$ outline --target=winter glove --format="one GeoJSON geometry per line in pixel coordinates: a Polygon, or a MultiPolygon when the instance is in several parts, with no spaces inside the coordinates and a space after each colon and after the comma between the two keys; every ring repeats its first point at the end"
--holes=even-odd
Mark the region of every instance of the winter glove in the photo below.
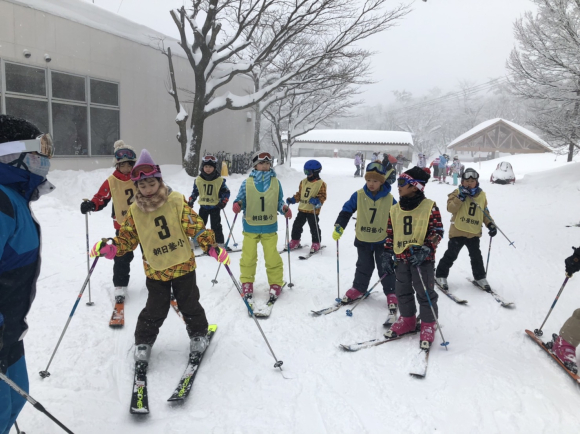
{"type": "Polygon", "coordinates": [[[574,251],[573,255],[565,259],[565,268],[566,274],[569,278],[576,272],[580,271],[580,247],[576,248],[572,247],[574,251]]]}
{"type": "Polygon", "coordinates": [[[2,350],[3,346],[3,334],[5,327],[4,322],[4,318],[2,314],[0,312],[0,351],[2,350]]]}
{"type": "Polygon", "coordinates": [[[188,201],[187,203],[190,208],[193,208],[194,201],[192,197],[190,196],[188,201]]]}
{"type": "Polygon", "coordinates": [[[116,245],[112,244],[107,244],[109,239],[105,238],[97,242],[93,247],[90,253],[91,258],[100,256],[104,256],[105,258],[110,260],[114,258],[116,254],[117,250],[116,245]]]}
{"type": "Polygon", "coordinates": [[[416,267],[420,266],[431,252],[430,248],[426,246],[421,246],[421,248],[416,248],[411,250],[412,253],[409,259],[409,263],[414,266],[416,267]]]}
{"type": "Polygon", "coordinates": [[[88,214],[86,213],[91,212],[95,211],[96,207],[93,201],[84,201],[81,203],[80,210],[82,214],[88,214]]]}
{"type": "Polygon", "coordinates": [[[284,215],[287,219],[291,219],[292,217],[292,213],[290,208],[287,205],[282,208],[284,215]]]}
{"type": "Polygon", "coordinates": [[[333,232],[332,237],[335,241],[338,241],[343,234],[344,232],[344,230],[340,225],[336,224],[333,232]]]}
{"type": "Polygon", "coordinates": [[[462,186],[459,187],[459,192],[458,196],[461,201],[465,201],[466,197],[470,195],[470,190],[462,186]]]}
{"type": "Polygon", "coordinates": [[[224,264],[225,265],[230,265],[230,259],[226,249],[218,247],[211,246],[208,251],[208,254],[214,258],[219,262],[224,264]]]}
{"type": "Polygon", "coordinates": [[[497,235],[497,227],[492,223],[490,223],[487,227],[489,231],[488,233],[491,238],[492,236],[492,238],[497,235]]]}
{"type": "Polygon", "coordinates": [[[385,250],[385,251],[382,258],[382,265],[385,272],[389,275],[394,274],[395,270],[394,271],[395,265],[395,257],[393,251],[389,250],[385,250]]]}
{"type": "Polygon", "coordinates": [[[316,197],[309,199],[309,204],[314,205],[314,207],[318,209],[319,208],[322,206],[320,199],[319,199],[316,197]]]}
{"type": "Polygon", "coordinates": [[[292,204],[296,204],[296,199],[294,197],[290,197],[286,199],[286,203],[289,205],[292,204]]]}
{"type": "Polygon", "coordinates": [[[242,209],[240,203],[238,202],[234,202],[233,205],[233,210],[235,214],[236,214],[240,213],[242,209]]]}
{"type": "Polygon", "coordinates": [[[216,207],[221,210],[222,209],[224,209],[227,203],[227,201],[223,201],[223,200],[217,203],[216,207]]]}

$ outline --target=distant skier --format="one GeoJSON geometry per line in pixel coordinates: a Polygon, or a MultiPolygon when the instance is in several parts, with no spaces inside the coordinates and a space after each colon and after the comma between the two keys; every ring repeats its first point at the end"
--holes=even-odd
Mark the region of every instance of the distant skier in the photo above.
{"type": "Polygon", "coordinates": [[[320,179],[320,174],[322,167],[319,161],[315,160],[308,160],[304,166],[304,172],[307,177],[300,182],[298,192],[292,197],[286,199],[287,205],[299,203],[299,210],[293,225],[292,229],[290,245],[290,250],[296,249],[299,246],[304,224],[308,221],[312,238],[311,253],[317,252],[320,248],[320,238],[319,215],[322,206],[326,200],[326,194],[327,188],[326,183],[320,179]]]}
{"type": "Polygon", "coordinates": [[[439,176],[440,182],[446,182],[447,170],[447,164],[449,157],[447,154],[444,154],[439,156],[439,161],[438,166],[439,176]]]}
{"type": "Polygon", "coordinates": [[[416,313],[415,294],[419,303],[421,322],[420,340],[422,348],[427,350],[433,341],[436,328],[436,321],[424,290],[428,291],[435,312],[438,316],[437,294],[434,290],[434,266],[436,249],[444,233],[440,212],[435,202],[425,197],[424,190],[430,176],[425,170],[415,166],[402,174],[398,180],[398,186],[400,201],[391,210],[387,226],[387,236],[385,244],[385,254],[391,257],[396,257],[396,293],[399,303],[400,316],[390,329],[385,333],[385,337],[391,338],[412,332],[416,329],[416,313]]]}
{"type": "Polygon", "coordinates": [[[404,168],[404,164],[407,160],[408,161],[404,156],[402,152],[399,152],[399,153],[396,158],[397,158],[396,168],[397,174],[398,175],[399,175],[403,172],[404,168]]]}
{"type": "Polygon", "coordinates": [[[439,181],[440,181],[439,170],[439,157],[437,157],[430,163],[429,168],[433,168],[433,177],[439,181]]]}
{"type": "Polygon", "coordinates": [[[427,167],[426,157],[423,153],[419,153],[418,156],[417,167],[423,168],[427,167]]]}
{"type": "Polygon", "coordinates": [[[456,186],[458,185],[458,178],[461,177],[463,171],[462,168],[463,166],[460,161],[458,156],[454,156],[452,165],[451,166],[450,170],[453,177],[453,185],[456,186]]]}
{"type": "MultiPolygon", "coordinates": [[[[50,159],[53,154],[52,142],[48,134],[42,134],[37,127],[26,120],[0,114],[0,371],[25,391],[29,393],[29,384],[23,340],[28,328],[26,318],[36,294],[36,285],[40,270],[40,226],[31,211],[31,202],[38,200],[41,195],[51,192],[55,187],[46,179],[50,166],[50,159]]],[[[26,402],[24,398],[11,389],[7,383],[0,381],[0,433],[8,434],[26,402]]]]}
{"type": "Polygon", "coordinates": [[[366,167],[365,179],[366,183],[361,190],[356,191],[344,205],[336,220],[333,235],[333,240],[339,240],[353,214],[357,212],[354,244],[357,249],[358,256],[353,284],[342,299],[346,303],[360,298],[367,290],[376,265],[379,276],[390,272],[382,281],[383,290],[387,298],[389,309],[396,309],[398,302],[395,293],[395,280],[393,269],[386,264],[389,259],[385,256],[384,245],[386,237],[386,224],[391,208],[396,202],[391,193],[391,187],[386,181],[385,167],[381,163],[373,162],[366,167]]]}
{"type": "Polygon", "coordinates": [[[480,247],[480,239],[482,235],[482,224],[488,228],[490,237],[494,237],[497,233],[497,229],[493,222],[485,215],[481,209],[485,209],[488,214],[486,193],[480,188],[478,180],[479,175],[473,168],[468,168],[464,173],[461,180],[461,186],[448,195],[447,210],[452,214],[448,245],[447,250],[439,262],[435,273],[437,284],[444,289],[448,289],[447,277],[452,266],[463,246],[467,247],[471,261],[471,266],[474,279],[479,286],[488,291],[490,287],[486,279],[486,274],[480,247]]]}
{"type": "Polygon", "coordinates": [[[354,176],[355,177],[360,177],[361,175],[361,163],[362,165],[361,155],[358,151],[355,155],[354,162],[356,169],[354,176]]]}

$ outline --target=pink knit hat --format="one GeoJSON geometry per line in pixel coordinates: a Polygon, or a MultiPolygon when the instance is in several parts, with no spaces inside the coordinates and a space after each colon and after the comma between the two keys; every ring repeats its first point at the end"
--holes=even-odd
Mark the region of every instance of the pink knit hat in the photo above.
{"type": "Polygon", "coordinates": [[[153,177],[158,178],[162,178],[162,174],[158,165],[156,165],[148,151],[145,149],[143,149],[136,163],[131,172],[131,181],[137,182],[140,180],[153,177]]]}

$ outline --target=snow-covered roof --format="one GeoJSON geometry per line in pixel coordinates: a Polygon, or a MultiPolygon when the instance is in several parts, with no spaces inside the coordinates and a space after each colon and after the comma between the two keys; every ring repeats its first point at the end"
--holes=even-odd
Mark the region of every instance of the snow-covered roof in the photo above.
{"type": "Polygon", "coordinates": [[[97,5],[78,0],[4,0],[11,3],[41,11],[99,30],[154,48],[159,50],[159,40],[163,40],[164,46],[172,48],[172,53],[185,58],[185,54],[175,39],[143,25],[136,23],[116,14],[101,8],[97,5]]]}
{"type": "Polygon", "coordinates": [[[412,134],[408,132],[399,131],[365,130],[326,129],[326,130],[318,129],[320,130],[312,130],[296,138],[296,142],[320,142],[343,143],[368,143],[391,144],[404,144],[413,146],[412,134]]]}
{"type": "Polygon", "coordinates": [[[507,120],[500,118],[495,118],[481,123],[465,133],[453,140],[447,147],[450,148],[454,145],[462,141],[471,136],[476,134],[485,129],[497,123],[502,122],[517,130],[526,136],[535,141],[539,144],[547,148],[547,150],[552,151],[552,148],[542,139],[538,135],[523,127],[517,124],[507,120]]]}

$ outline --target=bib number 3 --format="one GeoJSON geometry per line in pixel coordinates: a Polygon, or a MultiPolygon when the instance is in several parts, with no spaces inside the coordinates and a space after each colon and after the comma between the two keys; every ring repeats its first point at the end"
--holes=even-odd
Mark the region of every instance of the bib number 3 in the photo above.
{"type": "Polygon", "coordinates": [[[158,234],[160,239],[163,240],[168,238],[171,236],[166,220],[164,216],[159,216],[154,220],[155,224],[155,226],[160,228],[162,230],[158,232],[158,234]]]}

